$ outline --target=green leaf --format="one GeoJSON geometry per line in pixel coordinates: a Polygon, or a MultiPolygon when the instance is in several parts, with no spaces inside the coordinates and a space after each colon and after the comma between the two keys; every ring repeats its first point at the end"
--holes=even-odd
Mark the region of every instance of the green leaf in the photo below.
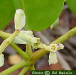
{"type": "Polygon", "coordinates": [[[25,6],[26,18],[27,22],[26,20],[27,24],[26,25],[27,28],[33,30],[38,31],[48,28],[52,23],[53,25],[53,22],[57,19],[60,14],[64,4],[64,0],[24,0],[25,6]]]}
{"type": "Polygon", "coordinates": [[[11,0],[0,0],[0,29],[3,29],[10,21],[13,17],[14,15],[14,11],[13,7],[12,2],[11,0]]]}
{"type": "Polygon", "coordinates": [[[0,29],[4,28],[10,21],[14,16],[16,9],[21,8],[25,9],[26,21],[26,28],[29,29],[36,31],[38,31],[48,28],[52,23],[53,25],[53,23],[57,18],[60,14],[64,4],[64,0],[1,0],[0,3],[0,29]]]}
{"type": "Polygon", "coordinates": [[[14,18],[15,13],[16,9],[21,8],[22,8],[21,1],[22,0],[0,0],[0,29],[2,29],[7,26],[9,22],[10,22],[12,18],[14,18]]]}
{"type": "Polygon", "coordinates": [[[70,8],[75,15],[76,15],[76,0],[66,0],[67,3],[69,8],[70,8]]]}

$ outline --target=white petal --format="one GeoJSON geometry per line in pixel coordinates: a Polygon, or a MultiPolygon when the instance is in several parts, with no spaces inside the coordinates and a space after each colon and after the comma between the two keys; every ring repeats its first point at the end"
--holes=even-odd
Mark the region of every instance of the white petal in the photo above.
{"type": "Polygon", "coordinates": [[[58,44],[58,50],[64,49],[64,45],[62,44],[58,44]]]}
{"type": "Polygon", "coordinates": [[[55,52],[50,52],[49,57],[49,65],[52,64],[56,64],[58,62],[57,57],[55,52]]]}
{"type": "Polygon", "coordinates": [[[33,32],[31,31],[20,31],[20,34],[19,35],[23,34],[24,36],[25,34],[30,36],[33,37],[34,37],[33,32]]]}
{"type": "Polygon", "coordinates": [[[18,37],[17,35],[14,41],[14,43],[21,44],[30,44],[31,46],[35,46],[36,47],[38,45],[39,41],[40,40],[32,35],[34,34],[30,31],[20,31],[20,34],[19,32],[18,37]]]}
{"type": "Polygon", "coordinates": [[[4,55],[2,54],[0,54],[0,66],[1,68],[4,64],[4,55]]]}
{"type": "Polygon", "coordinates": [[[19,10],[16,10],[15,18],[14,19],[15,25],[15,29],[21,30],[25,25],[25,14],[23,10],[21,9],[17,9],[19,10]]]}
{"type": "Polygon", "coordinates": [[[27,42],[23,39],[22,38],[17,36],[18,37],[15,37],[14,43],[19,44],[27,44],[27,42]]]}
{"type": "Polygon", "coordinates": [[[60,49],[64,49],[64,45],[62,44],[59,45],[60,49]]]}

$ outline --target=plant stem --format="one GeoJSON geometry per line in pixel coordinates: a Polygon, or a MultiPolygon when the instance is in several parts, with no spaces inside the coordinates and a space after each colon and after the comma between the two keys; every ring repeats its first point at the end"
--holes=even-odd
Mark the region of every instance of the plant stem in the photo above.
{"type": "Polygon", "coordinates": [[[14,48],[16,52],[20,54],[24,59],[24,60],[28,60],[29,58],[28,54],[25,52],[21,50],[23,49],[21,49],[13,43],[10,44],[12,48],[14,48]]]}
{"type": "Polygon", "coordinates": [[[30,68],[30,70],[35,70],[35,68],[33,64],[30,68]]]}
{"type": "MultiPolygon", "coordinates": [[[[28,53],[23,52],[21,48],[20,48],[16,45],[13,43],[10,44],[12,48],[14,48],[17,53],[18,53],[26,60],[29,58],[27,54],[28,53]]],[[[11,36],[13,34],[6,33],[2,31],[0,31],[0,38],[1,36],[4,40],[5,39],[11,36]]]]}
{"type": "Polygon", "coordinates": [[[26,66],[26,67],[30,65],[29,62],[22,61],[21,63],[20,61],[20,63],[13,66],[0,73],[0,75],[9,75],[11,73],[24,66],[26,66]]]}
{"type": "MultiPolygon", "coordinates": [[[[29,56],[30,59],[31,57],[33,53],[32,54],[32,49],[30,45],[27,44],[26,47],[26,51],[29,56]]],[[[30,68],[30,70],[35,70],[35,68],[33,64],[30,68]]]]}
{"type": "Polygon", "coordinates": [[[30,58],[32,55],[32,49],[30,45],[26,44],[26,52],[29,56],[30,58]]]}
{"type": "MultiPolygon", "coordinates": [[[[63,43],[70,38],[75,35],[76,35],[76,27],[74,28],[62,36],[56,40],[51,43],[63,43]]],[[[48,51],[44,49],[41,49],[39,50],[34,53],[33,54],[29,62],[30,64],[34,64],[37,60],[49,52],[50,51],[48,51]]],[[[22,67],[22,65],[23,67],[25,63],[23,61],[21,64],[17,64],[17,68],[16,66],[13,66],[13,69],[12,67],[2,72],[0,75],[2,75],[3,72],[3,75],[6,75],[8,73],[9,74],[14,71],[22,67]]]]}
{"type": "Polygon", "coordinates": [[[76,27],[73,28],[62,36],[57,39],[51,43],[63,43],[73,36],[75,36],[76,34],[76,27]]]}
{"type": "MultiPolygon", "coordinates": [[[[76,35],[76,27],[75,27],[69,31],[65,34],[56,40],[51,43],[63,43],[73,36],[76,35]]],[[[35,63],[38,59],[42,57],[46,54],[50,52],[44,49],[41,49],[39,50],[34,53],[33,54],[31,59],[32,63],[35,63]]]]}
{"type": "Polygon", "coordinates": [[[3,41],[3,42],[0,46],[0,55],[8,45],[14,40],[15,36],[17,36],[17,35],[19,32],[17,29],[10,37],[3,41]]]}
{"type": "Polygon", "coordinates": [[[19,75],[25,75],[25,74],[29,68],[30,67],[24,67],[22,71],[21,71],[19,75]]]}
{"type": "Polygon", "coordinates": [[[4,40],[5,39],[11,36],[11,34],[9,33],[4,32],[0,30],[0,38],[1,36],[4,40]]]}

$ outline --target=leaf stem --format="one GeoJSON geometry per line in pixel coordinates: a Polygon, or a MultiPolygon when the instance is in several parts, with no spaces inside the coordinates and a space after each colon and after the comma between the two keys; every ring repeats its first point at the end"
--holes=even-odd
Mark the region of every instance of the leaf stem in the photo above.
{"type": "Polygon", "coordinates": [[[24,60],[28,60],[29,58],[28,54],[26,52],[22,51],[22,49],[18,47],[18,46],[13,43],[10,44],[12,48],[14,48],[16,52],[20,54],[24,59],[24,60]]]}
{"type": "MultiPolygon", "coordinates": [[[[29,58],[27,54],[28,53],[23,52],[21,48],[19,48],[16,44],[12,43],[11,42],[10,46],[15,49],[16,52],[18,53],[26,60],[29,58]]],[[[12,34],[7,33],[2,31],[0,31],[0,38],[1,36],[4,40],[5,39],[11,36],[12,34]]]]}
{"type": "Polygon", "coordinates": [[[19,75],[25,75],[25,74],[29,68],[28,66],[26,67],[24,67],[20,73],[19,75]]]}
{"type": "Polygon", "coordinates": [[[20,63],[13,66],[0,73],[0,75],[7,75],[11,73],[24,66],[26,66],[26,67],[30,65],[31,64],[27,61],[28,62],[23,61],[21,62],[20,63]]]}
{"type": "MultiPolygon", "coordinates": [[[[76,27],[75,27],[68,32],[56,40],[51,43],[63,43],[73,36],[76,35],[76,27]]],[[[48,51],[44,49],[41,49],[37,51],[33,53],[33,54],[30,60],[29,61],[30,64],[32,65],[40,58],[49,52],[50,51],[48,51]]],[[[21,62],[21,64],[16,64],[18,65],[13,66],[13,69],[12,67],[6,70],[1,73],[0,74],[0,75],[4,74],[2,75],[6,75],[6,73],[10,74],[12,72],[24,66],[24,64],[27,64],[25,62],[21,62]],[[17,66],[17,67],[16,68],[16,66],[17,66]]]]}
{"type": "MultiPolygon", "coordinates": [[[[76,35],[76,27],[73,28],[65,34],[54,41],[51,43],[63,43],[73,36],[76,35]]],[[[50,52],[44,49],[41,49],[39,50],[34,53],[33,54],[31,59],[32,63],[35,63],[38,59],[42,57],[46,54],[50,52]]]]}
{"type": "MultiPolygon", "coordinates": [[[[26,47],[26,51],[29,56],[30,59],[31,57],[33,53],[32,54],[32,49],[30,45],[27,44],[26,47]]],[[[35,68],[33,64],[30,68],[30,70],[35,70],[35,68]]]]}
{"type": "Polygon", "coordinates": [[[0,55],[8,45],[14,40],[15,36],[17,36],[17,35],[19,32],[17,29],[10,37],[3,41],[3,42],[0,46],[0,55]]]}

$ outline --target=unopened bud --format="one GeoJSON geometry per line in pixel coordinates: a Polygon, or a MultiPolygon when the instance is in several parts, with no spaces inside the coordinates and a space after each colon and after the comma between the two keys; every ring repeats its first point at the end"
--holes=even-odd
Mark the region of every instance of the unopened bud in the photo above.
{"type": "Polygon", "coordinates": [[[15,29],[20,30],[25,26],[25,14],[23,10],[21,9],[20,9],[16,10],[14,21],[15,23],[15,29]]]}

